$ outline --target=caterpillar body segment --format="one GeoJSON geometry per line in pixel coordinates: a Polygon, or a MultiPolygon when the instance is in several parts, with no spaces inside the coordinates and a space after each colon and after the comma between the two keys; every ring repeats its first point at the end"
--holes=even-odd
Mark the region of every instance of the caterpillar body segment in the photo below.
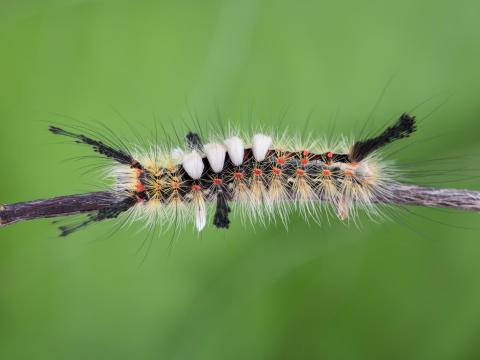
{"type": "Polygon", "coordinates": [[[320,222],[320,210],[331,208],[342,221],[357,214],[360,208],[374,214],[378,212],[373,202],[377,198],[389,198],[389,188],[396,183],[395,171],[389,164],[381,159],[378,150],[393,141],[407,137],[416,130],[415,118],[403,113],[397,122],[375,137],[350,143],[345,141],[331,148],[318,143],[306,146],[288,142],[283,138],[278,141],[268,134],[258,133],[245,137],[234,135],[220,141],[204,143],[198,134],[190,132],[186,135],[185,146],[162,151],[157,143],[148,151],[129,151],[117,149],[102,142],[55,127],[49,127],[52,133],[71,137],[77,142],[89,145],[97,152],[117,162],[108,169],[108,174],[114,181],[113,191],[119,200],[105,209],[89,214],[87,219],[82,223],[60,229],[64,236],[88,224],[117,217],[128,211],[130,221],[145,220],[149,227],[159,225],[166,229],[174,223],[182,225],[191,221],[199,232],[205,227],[210,216],[214,225],[219,228],[229,228],[231,211],[238,213],[249,222],[266,222],[277,217],[285,223],[292,208],[298,209],[305,216],[320,222]]]}

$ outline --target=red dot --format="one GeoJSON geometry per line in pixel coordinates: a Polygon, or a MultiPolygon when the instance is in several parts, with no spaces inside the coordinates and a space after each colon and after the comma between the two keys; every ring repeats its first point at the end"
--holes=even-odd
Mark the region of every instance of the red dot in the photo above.
{"type": "Polygon", "coordinates": [[[296,172],[298,176],[304,176],[305,174],[305,170],[301,169],[297,169],[296,172]]]}
{"type": "Polygon", "coordinates": [[[256,176],[260,176],[262,174],[262,170],[258,168],[254,168],[253,170],[253,174],[256,176]]]}
{"type": "Polygon", "coordinates": [[[140,193],[144,191],[145,190],[145,186],[141,183],[139,181],[136,185],[136,189],[135,187],[137,193],[140,193]]]}
{"type": "Polygon", "coordinates": [[[276,161],[278,164],[285,164],[286,159],[285,158],[284,156],[281,156],[277,158],[276,161]]]}
{"type": "Polygon", "coordinates": [[[222,179],[218,178],[214,178],[213,180],[213,184],[216,185],[221,185],[222,183],[222,179]]]}
{"type": "Polygon", "coordinates": [[[201,186],[197,184],[193,184],[192,186],[192,190],[194,191],[198,191],[201,190],[201,186]]]}
{"type": "Polygon", "coordinates": [[[333,158],[333,153],[331,152],[327,152],[326,156],[329,158],[333,158]]]}
{"type": "Polygon", "coordinates": [[[244,179],[243,178],[245,175],[241,172],[237,172],[233,174],[233,177],[238,180],[240,179],[244,179]]]}
{"type": "Polygon", "coordinates": [[[322,170],[322,175],[326,177],[327,177],[331,175],[331,171],[327,169],[323,169],[325,170],[322,170]]]}
{"type": "Polygon", "coordinates": [[[308,164],[308,160],[307,158],[303,158],[300,160],[300,164],[302,165],[306,165],[308,164]]]}
{"type": "Polygon", "coordinates": [[[240,180],[238,179],[242,179],[244,178],[244,174],[241,172],[235,172],[233,176],[234,176],[235,179],[240,180]]]}
{"type": "Polygon", "coordinates": [[[274,167],[273,166],[272,171],[275,175],[280,175],[282,172],[282,170],[276,167],[274,167]]]}

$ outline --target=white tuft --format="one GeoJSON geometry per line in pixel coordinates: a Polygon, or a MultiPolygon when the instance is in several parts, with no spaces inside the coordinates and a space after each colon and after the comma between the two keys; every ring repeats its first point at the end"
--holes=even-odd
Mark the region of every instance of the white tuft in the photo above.
{"type": "Polygon", "coordinates": [[[181,164],[184,156],[184,151],[180,148],[177,147],[177,148],[172,149],[171,153],[171,157],[172,161],[174,164],[181,164]]]}
{"type": "Polygon", "coordinates": [[[271,144],[272,142],[272,138],[266,135],[262,134],[255,134],[253,137],[252,145],[252,149],[255,160],[259,162],[264,160],[271,144]]]}
{"type": "Polygon", "coordinates": [[[224,140],[224,142],[227,148],[230,159],[235,166],[239,166],[243,163],[244,153],[244,146],[243,142],[240,138],[235,136],[224,140]]]}
{"type": "Polygon", "coordinates": [[[224,145],[216,143],[212,143],[208,144],[205,144],[203,148],[212,169],[216,174],[222,171],[224,165],[226,153],[226,149],[224,145]]]}
{"type": "Polygon", "coordinates": [[[207,217],[205,203],[202,201],[196,205],[195,212],[195,224],[198,231],[198,232],[202,231],[206,224],[206,219],[207,217]]]}
{"type": "Polygon", "coordinates": [[[192,152],[184,155],[182,165],[184,169],[187,173],[192,179],[198,179],[200,178],[202,174],[204,169],[204,165],[202,159],[202,158],[196,151],[192,151],[192,152]]]}

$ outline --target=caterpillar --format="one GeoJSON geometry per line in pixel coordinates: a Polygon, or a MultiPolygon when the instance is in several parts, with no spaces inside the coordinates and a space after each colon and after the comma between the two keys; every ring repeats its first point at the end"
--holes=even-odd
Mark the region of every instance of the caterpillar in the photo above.
{"type": "Polygon", "coordinates": [[[394,123],[375,136],[349,141],[344,138],[332,145],[320,140],[303,142],[294,137],[278,136],[263,132],[257,132],[243,136],[232,131],[226,136],[207,142],[197,133],[191,131],[186,134],[183,145],[168,149],[156,143],[142,149],[126,147],[123,141],[108,141],[94,138],[55,126],[48,127],[51,133],[73,139],[76,143],[90,146],[98,155],[113,161],[105,168],[104,175],[114,183],[109,191],[68,196],[45,200],[0,206],[0,226],[23,220],[87,213],[87,217],[81,222],[60,227],[60,236],[66,236],[90,224],[123,216],[126,222],[145,221],[148,227],[159,226],[164,230],[173,225],[182,227],[191,222],[197,231],[201,232],[210,221],[217,228],[229,229],[231,215],[239,214],[244,221],[254,223],[279,218],[285,225],[292,207],[309,219],[320,223],[323,211],[335,214],[340,220],[355,219],[362,210],[372,217],[381,214],[377,203],[392,203],[444,207],[480,211],[480,194],[474,191],[409,187],[400,183],[400,174],[392,163],[383,159],[381,150],[392,142],[409,137],[417,128],[416,117],[404,112],[394,123]]]}

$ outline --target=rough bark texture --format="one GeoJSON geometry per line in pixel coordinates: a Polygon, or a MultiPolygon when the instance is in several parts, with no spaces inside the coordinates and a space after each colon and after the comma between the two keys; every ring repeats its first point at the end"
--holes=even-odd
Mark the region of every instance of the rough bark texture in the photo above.
{"type": "Polygon", "coordinates": [[[0,226],[8,225],[19,221],[36,219],[41,218],[48,218],[73,215],[83,213],[90,212],[102,209],[111,205],[115,202],[116,198],[111,192],[93,192],[91,193],[64,196],[48,199],[24,202],[0,206],[0,226]]]}
{"type": "Polygon", "coordinates": [[[413,185],[397,185],[392,188],[392,196],[390,199],[378,200],[385,203],[422,206],[429,207],[446,208],[480,212],[480,191],[476,191],[456,189],[441,189],[417,186],[413,185]]]}
{"type": "MultiPolygon", "coordinates": [[[[73,215],[101,210],[115,203],[119,199],[113,193],[107,192],[94,192],[90,193],[64,196],[49,199],[18,203],[0,206],[0,226],[8,225],[16,222],[41,218],[49,218],[73,215]]],[[[378,198],[375,201],[380,203],[445,208],[455,209],[469,211],[480,212],[480,191],[463,190],[453,189],[440,189],[417,186],[403,185],[394,185],[391,190],[393,195],[388,198],[378,198]]]]}

